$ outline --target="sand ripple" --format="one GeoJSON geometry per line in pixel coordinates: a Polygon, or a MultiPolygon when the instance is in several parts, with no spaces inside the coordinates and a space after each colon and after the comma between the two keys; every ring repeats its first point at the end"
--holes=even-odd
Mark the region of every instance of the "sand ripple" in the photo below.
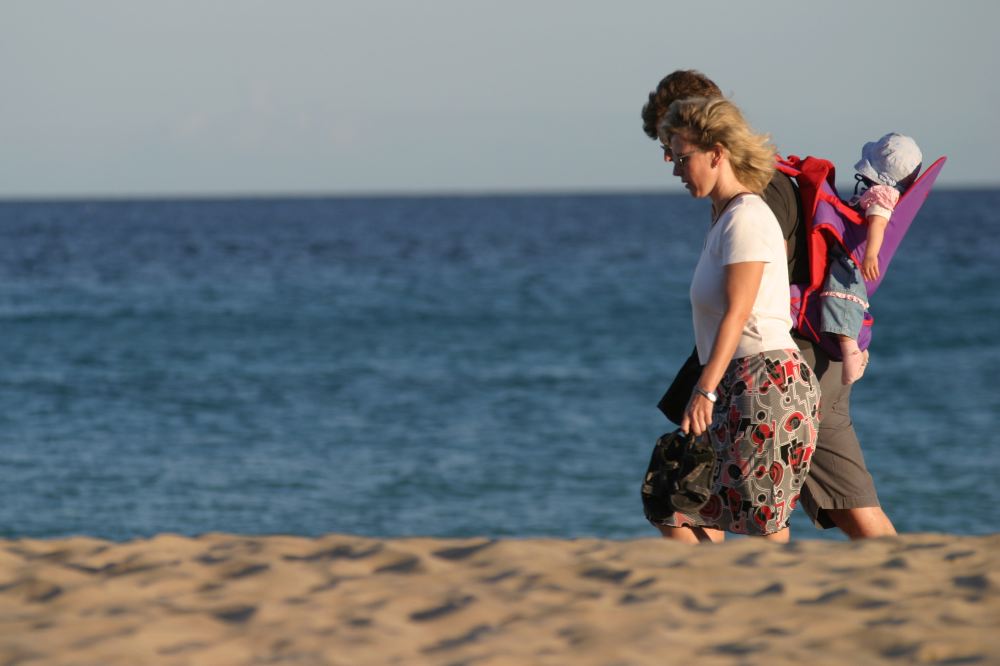
{"type": "Polygon", "coordinates": [[[120,544],[87,538],[0,541],[0,664],[140,664],[492,665],[765,664],[1000,664],[1000,535],[977,537],[918,535],[856,543],[801,541],[780,548],[749,539],[694,549],[653,539],[622,542],[596,540],[374,539],[335,535],[315,539],[211,534],[196,538],[168,535],[120,544]]]}

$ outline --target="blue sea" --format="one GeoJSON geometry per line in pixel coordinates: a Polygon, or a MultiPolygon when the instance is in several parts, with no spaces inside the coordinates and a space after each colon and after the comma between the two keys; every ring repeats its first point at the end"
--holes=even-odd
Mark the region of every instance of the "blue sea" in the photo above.
{"type": "MultiPolygon", "coordinates": [[[[654,406],[693,344],[686,289],[709,221],[705,203],[682,194],[0,202],[0,537],[55,537],[83,534],[122,540],[165,532],[318,535],[333,532],[378,536],[654,537],[642,516],[638,487],[655,438],[672,427],[654,406]]],[[[884,505],[899,530],[979,534],[999,531],[1000,382],[1000,190],[939,190],[931,194],[872,302],[876,324],[870,369],[854,391],[854,418],[884,505]]],[[[793,521],[793,538],[841,538],[835,532],[815,530],[800,510],[793,521]]]]}

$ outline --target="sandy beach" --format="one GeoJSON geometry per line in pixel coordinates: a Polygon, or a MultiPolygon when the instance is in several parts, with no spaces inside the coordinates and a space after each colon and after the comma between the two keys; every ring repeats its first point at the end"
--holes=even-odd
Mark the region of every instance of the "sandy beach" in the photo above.
{"type": "Polygon", "coordinates": [[[337,535],[314,538],[212,534],[193,539],[169,534],[120,544],[89,538],[0,541],[0,664],[322,664],[352,666],[372,664],[603,664],[1000,664],[1000,536],[966,537],[927,534],[853,543],[802,540],[783,547],[741,538],[718,546],[691,547],[650,539],[627,541],[596,540],[374,539],[337,535]]]}

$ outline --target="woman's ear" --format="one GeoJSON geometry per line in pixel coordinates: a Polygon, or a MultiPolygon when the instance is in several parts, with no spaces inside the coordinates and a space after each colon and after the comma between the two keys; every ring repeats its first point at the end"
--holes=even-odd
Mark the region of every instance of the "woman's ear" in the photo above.
{"type": "Polygon", "coordinates": [[[724,148],[720,144],[716,144],[710,151],[712,155],[711,160],[711,166],[713,169],[717,168],[725,154],[724,148]]]}

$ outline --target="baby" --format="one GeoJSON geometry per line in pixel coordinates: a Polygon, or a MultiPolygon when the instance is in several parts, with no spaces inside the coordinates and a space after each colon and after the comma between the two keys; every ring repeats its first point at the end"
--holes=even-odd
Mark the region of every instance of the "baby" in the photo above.
{"type": "Polygon", "coordinates": [[[868,305],[868,295],[864,280],[876,280],[880,273],[878,255],[889,219],[901,195],[915,180],[922,164],[922,154],[915,141],[910,137],[890,132],[877,141],[866,143],[863,148],[861,160],[855,164],[857,186],[850,204],[858,208],[865,217],[866,231],[866,252],[860,268],[840,244],[833,244],[830,253],[829,269],[821,296],[821,330],[837,337],[843,355],[842,384],[850,384],[862,377],[868,361],[868,352],[860,350],[857,341],[868,305]]]}

